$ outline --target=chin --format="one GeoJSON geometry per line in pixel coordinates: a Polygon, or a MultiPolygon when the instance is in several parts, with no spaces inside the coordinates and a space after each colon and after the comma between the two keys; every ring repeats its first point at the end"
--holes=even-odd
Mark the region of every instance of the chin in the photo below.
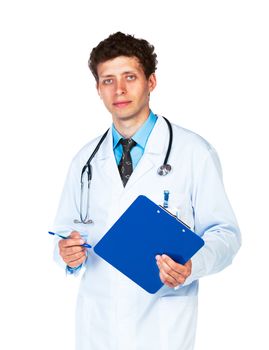
{"type": "Polygon", "coordinates": [[[128,120],[134,118],[135,114],[130,112],[129,113],[127,112],[122,111],[122,113],[114,113],[114,117],[119,120],[128,120]]]}

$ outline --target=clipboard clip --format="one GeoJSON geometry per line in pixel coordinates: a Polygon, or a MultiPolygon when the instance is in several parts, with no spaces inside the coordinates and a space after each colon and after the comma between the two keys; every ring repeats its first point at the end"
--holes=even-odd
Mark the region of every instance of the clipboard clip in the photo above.
{"type": "Polygon", "coordinates": [[[191,227],[181,220],[175,215],[173,214],[163,206],[161,205],[158,206],[161,208],[174,218],[189,229],[191,229],[191,227]]]}

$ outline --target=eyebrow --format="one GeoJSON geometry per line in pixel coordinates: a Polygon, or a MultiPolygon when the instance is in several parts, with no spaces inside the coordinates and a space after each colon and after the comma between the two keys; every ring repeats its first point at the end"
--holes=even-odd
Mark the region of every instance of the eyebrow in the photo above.
{"type": "MultiPolygon", "coordinates": [[[[110,78],[116,76],[112,74],[108,74],[106,75],[100,75],[100,78],[110,78]]],[[[136,72],[134,71],[126,71],[122,73],[121,74],[121,75],[132,74],[136,74],[136,72]]]]}

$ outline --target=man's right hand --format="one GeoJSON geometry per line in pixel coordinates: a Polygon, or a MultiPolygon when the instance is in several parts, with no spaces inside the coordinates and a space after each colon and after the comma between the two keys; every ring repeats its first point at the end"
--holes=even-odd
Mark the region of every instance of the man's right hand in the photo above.
{"type": "Polygon", "coordinates": [[[86,248],[81,246],[85,242],[81,237],[80,233],[76,231],[72,231],[69,237],[70,238],[60,240],[58,244],[59,246],[59,251],[60,255],[64,261],[68,266],[73,268],[77,267],[83,263],[86,259],[87,255],[86,254],[86,248]]]}

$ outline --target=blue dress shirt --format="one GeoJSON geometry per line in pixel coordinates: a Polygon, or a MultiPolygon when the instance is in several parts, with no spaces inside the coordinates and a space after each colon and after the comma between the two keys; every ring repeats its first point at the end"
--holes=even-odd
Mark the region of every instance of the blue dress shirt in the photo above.
{"type": "MultiPolygon", "coordinates": [[[[132,148],[130,152],[133,166],[133,170],[136,167],[144,152],[147,141],[155,124],[157,120],[157,117],[151,110],[149,116],[143,124],[133,136],[132,138],[137,144],[132,148]]],[[[117,165],[118,165],[122,156],[123,148],[121,144],[119,143],[120,139],[124,137],[118,132],[113,124],[112,128],[113,144],[113,149],[117,165]]]]}

